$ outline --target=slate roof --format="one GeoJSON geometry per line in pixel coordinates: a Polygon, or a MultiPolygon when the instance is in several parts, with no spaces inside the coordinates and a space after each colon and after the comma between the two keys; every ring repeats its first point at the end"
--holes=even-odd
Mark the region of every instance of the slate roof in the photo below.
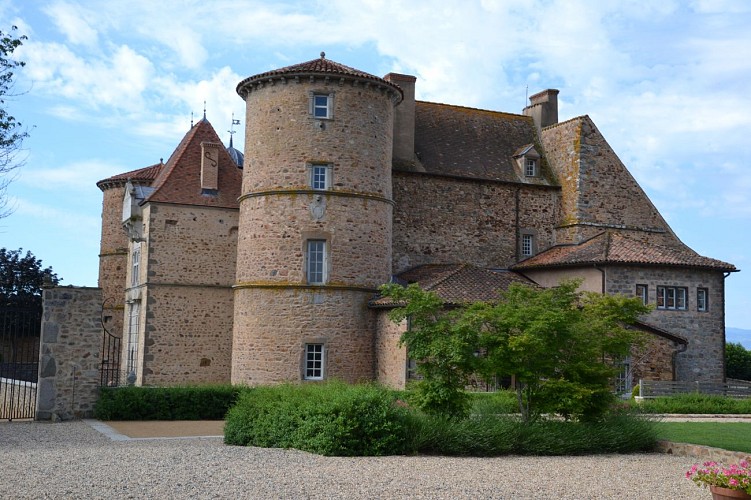
{"type": "Polygon", "coordinates": [[[216,196],[201,194],[201,174],[202,142],[222,144],[212,125],[204,118],[194,125],[184,137],[162,169],[152,186],[154,190],[145,202],[160,202],[178,204],[221,207],[222,208],[237,208],[241,189],[242,173],[223,146],[219,148],[219,172],[218,177],[219,187],[216,196]]]}
{"type": "Polygon", "coordinates": [[[97,182],[96,185],[102,190],[115,186],[124,186],[127,181],[130,180],[134,182],[149,183],[156,179],[164,165],[162,162],[151,166],[123,173],[112,176],[97,182]]]}
{"type": "MultiPolygon", "coordinates": [[[[490,302],[498,300],[500,292],[504,291],[513,283],[519,283],[531,286],[537,286],[534,282],[517,273],[506,270],[498,270],[481,268],[465,264],[428,264],[411,269],[396,276],[396,281],[407,284],[416,283],[424,290],[434,292],[443,300],[446,305],[458,305],[472,302],[483,301],[490,302]]],[[[388,297],[377,297],[368,304],[372,307],[395,307],[400,305],[388,297]]]]}
{"type": "Polygon", "coordinates": [[[666,239],[661,242],[655,241],[656,238],[640,238],[636,236],[614,231],[605,231],[579,244],[573,245],[558,245],[517,264],[512,269],[521,271],[530,269],[612,264],[645,265],[703,268],[732,272],[737,270],[733,264],[710,258],[701,256],[679,241],[670,242],[666,239]]]}
{"type": "Polygon", "coordinates": [[[392,89],[398,93],[400,101],[403,97],[403,92],[399,86],[387,81],[380,77],[368,73],[325,58],[325,54],[321,52],[321,57],[316,59],[251,76],[241,81],[236,88],[237,93],[243,96],[246,92],[243,88],[254,83],[273,79],[277,77],[282,77],[289,78],[315,76],[336,78],[337,77],[345,77],[349,79],[367,80],[392,89]]]}
{"type": "Polygon", "coordinates": [[[419,160],[427,173],[512,182],[522,181],[516,171],[514,157],[521,150],[534,144],[536,136],[535,126],[531,117],[507,113],[421,101],[415,103],[415,151],[419,160]]]}

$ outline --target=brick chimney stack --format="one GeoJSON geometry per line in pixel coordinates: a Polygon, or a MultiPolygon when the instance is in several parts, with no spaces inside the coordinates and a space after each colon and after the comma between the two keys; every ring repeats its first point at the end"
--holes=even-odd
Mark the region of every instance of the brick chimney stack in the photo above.
{"type": "Polygon", "coordinates": [[[556,89],[547,89],[529,97],[530,105],[524,108],[523,114],[527,116],[531,116],[538,130],[558,123],[558,106],[557,97],[560,91],[556,89]]]}
{"type": "Polygon", "coordinates": [[[415,141],[415,87],[416,77],[409,75],[394,73],[389,73],[383,77],[388,82],[398,85],[403,90],[403,100],[395,109],[394,125],[393,132],[393,159],[411,162],[415,159],[414,143],[415,141]]]}

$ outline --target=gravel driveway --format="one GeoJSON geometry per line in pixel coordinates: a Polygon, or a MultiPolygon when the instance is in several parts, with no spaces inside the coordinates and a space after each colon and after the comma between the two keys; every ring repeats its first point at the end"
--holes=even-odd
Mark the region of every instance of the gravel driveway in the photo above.
{"type": "Polygon", "coordinates": [[[711,494],[683,477],[695,459],[656,454],[549,457],[457,458],[425,456],[364,458],[322,457],[298,451],[225,446],[219,438],[206,438],[112,441],[83,422],[49,424],[36,422],[2,422],[0,426],[0,498],[250,498],[255,499],[278,498],[496,498],[523,499],[528,498],[707,499],[711,494]]]}

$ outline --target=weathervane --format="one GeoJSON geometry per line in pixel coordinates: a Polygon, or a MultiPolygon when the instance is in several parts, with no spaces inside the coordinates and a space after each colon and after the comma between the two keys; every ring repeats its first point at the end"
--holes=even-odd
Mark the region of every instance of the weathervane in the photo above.
{"type": "Polygon", "coordinates": [[[234,119],[234,113],[232,113],[231,123],[231,127],[229,131],[230,135],[230,147],[233,147],[233,135],[237,132],[233,129],[235,125],[240,125],[240,120],[238,119],[234,119]]]}

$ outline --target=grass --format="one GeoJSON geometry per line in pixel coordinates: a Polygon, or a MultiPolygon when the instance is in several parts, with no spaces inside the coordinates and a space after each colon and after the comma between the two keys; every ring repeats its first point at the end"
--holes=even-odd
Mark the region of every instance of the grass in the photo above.
{"type": "Polygon", "coordinates": [[[688,443],[714,447],[732,451],[751,453],[751,423],[739,422],[727,422],[723,423],[709,422],[658,422],[657,427],[657,434],[659,439],[673,442],[688,443]]]}
{"type": "Polygon", "coordinates": [[[635,406],[642,413],[674,414],[751,414],[751,398],[745,399],[735,399],[727,397],[694,393],[682,394],[669,397],[661,397],[645,400],[635,406]]]}

